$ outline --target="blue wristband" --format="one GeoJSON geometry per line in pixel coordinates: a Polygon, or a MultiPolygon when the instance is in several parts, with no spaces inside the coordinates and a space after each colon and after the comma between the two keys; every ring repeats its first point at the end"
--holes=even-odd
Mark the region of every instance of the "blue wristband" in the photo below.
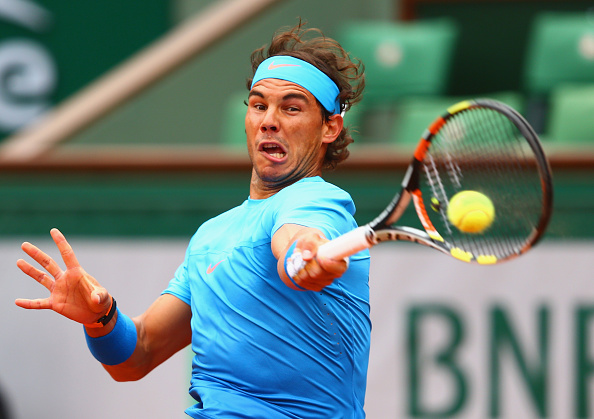
{"type": "Polygon", "coordinates": [[[104,336],[94,338],[89,336],[85,329],[85,335],[88,347],[94,357],[103,364],[108,365],[116,365],[125,361],[131,356],[135,349],[137,340],[137,334],[136,327],[132,320],[117,309],[118,318],[112,331],[104,336]]]}
{"type": "Polygon", "coordinates": [[[285,256],[284,264],[285,272],[288,277],[297,290],[306,291],[308,290],[298,285],[292,277],[297,273],[299,268],[303,263],[300,252],[296,253],[294,252],[296,247],[297,241],[295,241],[290,247],[287,252],[285,256]]]}

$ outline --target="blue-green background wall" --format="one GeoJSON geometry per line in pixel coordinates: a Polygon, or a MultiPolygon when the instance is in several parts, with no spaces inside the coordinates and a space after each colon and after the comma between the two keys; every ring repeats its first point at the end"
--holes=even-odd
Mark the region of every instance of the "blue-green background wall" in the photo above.
{"type": "MultiPolygon", "coordinates": [[[[189,236],[206,219],[242,201],[248,194],[249,171],[242,169],[226,172],[137,170],[4,170],[0,165],[0,233],[6,236],[46,235],[51,227],[60,227],[69,235],[138,236],[189,236]]],[[[342,26],[353,20],[362,19],[392,20],[398,13],[398,2],[389,0],[285,0],[248,23],[161,81],[67,141],[62,147],[82,147],[89,144],[98,145],[164,144],[169,145],[220,144],[224,128],[225,106],[230,96],[243,89],[249,70],[248,56],[252,50],[267,43],[276,28],[294,25],[300,17],[314,27],[321,27],[328,36],[334,36],[342,26]]],[[[556,205],[549,236],[555,238],[594,237],[594,227],[591,215],[594,210],[594,168],[555,169],[556,205]]],[[[402,174],[399,170],[378,172],[372,169],[360,174],[343,169],[328,178],[351,192],[358,206],[358,222],[365,222],[389,200],[402,174]]],[[[208,1],[179,0],[161,8],[158,24],[144,35],[144,43],[189,18],[213,3],[208,1]]],[[[467,83],[465,92],[456,81],[450,84],[455,93],[480,93],[490,90],[496,81],[498,88],[518,86],[517,70],[511,75],[495,78],[481,73],[467,83]]],[[[518,4],[522,13],[493,14],[492,18],[503,26],[525,31],[515,20],[525,22],[538,4],[548,7],[548,2],[521,2],[501,2],[504,11],[518,4]],[[523,3],[533,4],[529,11],[523,3]]],[[[425,15],[438,16],[452,13],[462,26],[469,20],[468,14],[473,13],[485,20],[485,10],[493,10],[492,4],[480,10],[480,1],[466,8],[457,3],[450,8],[436,8],[424,10],[425,15]]],[[[88,55],[92,57],[99,51],[92,39],[98,37],[92,22],[117,25],[118,20],[111,20],[115,4],[110,12],[89,21],[89,25],[75,24],[76,34],[89,46],[88,55]]],[[[143,32],[142,17],[149,8],[129,3],[143,12],[137,18],[129,15],[127,24],[136,31],[143,32]]],[[[67,26],[72,12],[56,7],[56,24],[67,26]]],[[[122,41],[116,38],[101,38],[101,50],[115,49],[122,41]]],[[[74,51],[61,57],[62,61],[69,59],[74,69],[85,53],[74,51]]],[[[473,39],[490,39],[491,34],[475,26],[464,29],[476,32],[473,39]]],[[[130,54],[143,46],[139,40],[135,47],[129,46],[130,54]]],[[[498,46],[504,51],[510,43],[503,40],[498,46]]],[[[112,62],[100,68],[106,70],[118,60],[112,56],[112,62]]],[[[477,54],[484,52],[479,46],[475,48],[477,54]]],[[[454,66],[471,64],[466,60],[454,66]]],[[[88,74],[89,82],[96,76],[88,74]]]]}

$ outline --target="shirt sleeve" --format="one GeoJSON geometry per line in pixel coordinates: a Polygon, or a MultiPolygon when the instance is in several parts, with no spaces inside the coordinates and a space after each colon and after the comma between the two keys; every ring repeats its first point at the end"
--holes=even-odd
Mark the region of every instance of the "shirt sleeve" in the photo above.
{"type": "Polygon", "coordinates": [[[353,202],[349,194],[337,187],[325,182],[314,182],[310,183],[296,184],[279,193],[279,202],[272,231],[272,236],[283,224],[295,224],[320,229],[328,239],[332,239],[353,229],[357,226],[353,216],[355,210],[353,202]]]}
{"type": "Polygon", "coordinates": [[[170,294],[178,298],[184,302],[189,305],[191,304],[191,294],[188,280],[188,276],[187,263],[188,259],[187,254],[183,262],[177,269],[173,277],[170,281],[168,287],[161,294],[170,294]]]}

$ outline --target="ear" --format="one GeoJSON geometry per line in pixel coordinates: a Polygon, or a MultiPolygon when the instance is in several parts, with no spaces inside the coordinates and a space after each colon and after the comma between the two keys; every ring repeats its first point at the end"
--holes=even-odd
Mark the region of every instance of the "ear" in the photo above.
{"type": "Polygon", "coordinates": [[[337,139],[343,128],[344,123],[343,118],[340,114],[335,114],[330,117],[329,120],[325,121],[324,124],[325,125],[324,132],[322,140],[323,143],[332,143],[337,139]]]}

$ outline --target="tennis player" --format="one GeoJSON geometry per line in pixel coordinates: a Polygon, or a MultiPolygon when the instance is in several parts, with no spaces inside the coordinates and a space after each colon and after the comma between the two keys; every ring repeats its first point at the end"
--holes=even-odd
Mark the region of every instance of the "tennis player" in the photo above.
{"type": "Polygon", "coordinates": [[[18,299],[15,304],[26,309],[51,309],[85,326],[86,341],[92,354],[117,381],[138,380],[190,343],[195,354],[190,389],[196,404],[185,411],[191,418],[363,418],[370,335],[368,274],[370,256],[364,251],[347,261],[316,258],[317,246],[356,227],[353,201],[347,193],[322,179],[322,169],[331,169],[348,157],[347,147],[352,141],[340,114],[359,101],[364,84],[361,63],[352,60],[338,43],[300,25],[274,36],[269,47],[252,52],[253,77],[249,78],[245,124],[248,150],[253,166],[248,199],[239,206],[203,223],[190,241],[184,261],[161,296],[141,315],[132,320],[119,309],[113,296],[82,268],[63,234],[54,228],[50,233],[61,253],[66,269],[32,244],[25,242],[21,248],[52,276],[20,259],[16,265],[50,291],[50,297],[36,300],[18,299]],[[300,272],[291,271],[295,256],[308,262],[300,272]]]}

